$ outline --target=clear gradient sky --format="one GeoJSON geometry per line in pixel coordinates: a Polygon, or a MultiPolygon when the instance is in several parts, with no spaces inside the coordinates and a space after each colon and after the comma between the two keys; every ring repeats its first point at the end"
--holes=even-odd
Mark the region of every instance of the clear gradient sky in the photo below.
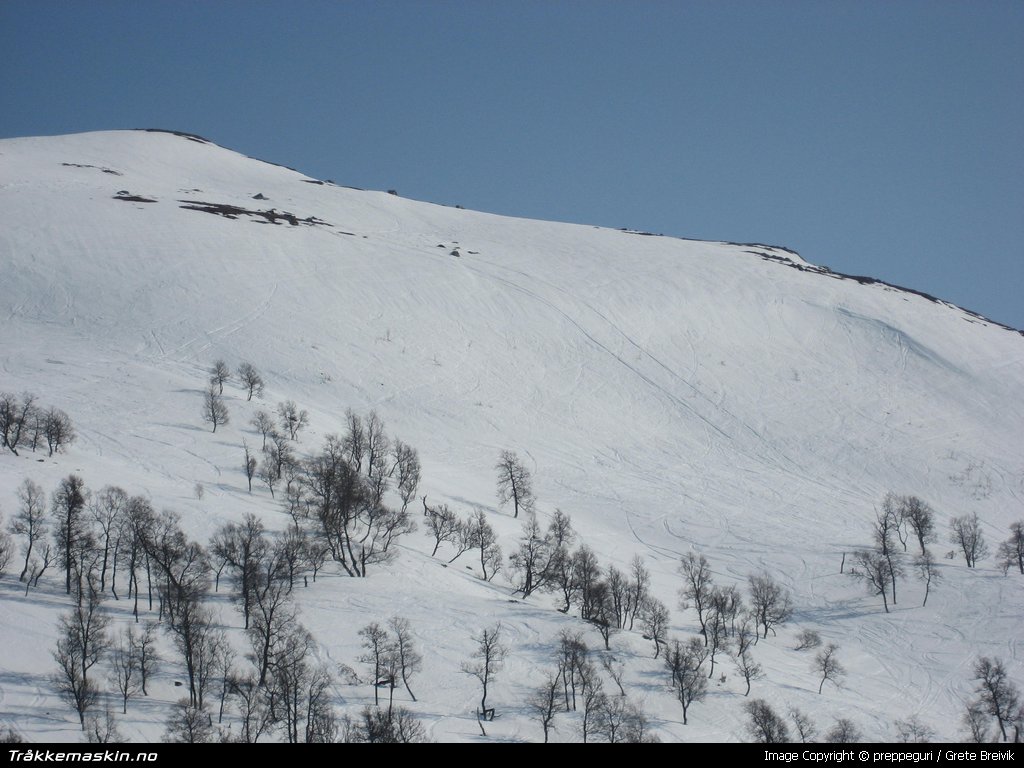
{"type": "Polygon", "coordinates": [[[529,0],[208,0],[0,0],[0,138],[134,127],[161,127],[196,133],[232,149],[352,186],[396,190],[403,196],[511,215],[647,230],[686,237],[783,245],[837,271],[869,275],[937,295],[1017,328],[1024,328],[1024,3],[1020,0],[924,1],[820,0],[533,1],[529,0]]]}

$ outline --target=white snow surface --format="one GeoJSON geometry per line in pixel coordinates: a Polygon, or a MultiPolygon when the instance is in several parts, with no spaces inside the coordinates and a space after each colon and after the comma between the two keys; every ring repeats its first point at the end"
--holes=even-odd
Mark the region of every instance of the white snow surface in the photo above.
{"type": "MultiPolygon", "coordinates": [[[[691,550],[707,556],[718,584],[745,587],[747,575],[766,569],[791,589],[796,610],[790,621],[752,651],[765,670],[750,695],[813,714],[820,730],[847,716],[873,741],[894,738],[894,720],[916,715],[946,740],[959,737],[962,705],[972,694],[971,665],[980,654],[1003,658],[1018,684],[1024,683],[1024,578],[1003,575],[991,556],[969,570],[961,557],[946,560],[948,517],[977,511],[992,551],[1024,509],[1024,336],[944,303],[879,284],[864,284],[823,273],[784,249],[682,240],[593,227],[508,218],[340,187],[197,140],[164,132],[119,131],[0,141],[0,391],[33,393],[70,414],[80,438],[66,454],[0,454],[0,511],[8,522],[18,506],[14,490],[28,476],[51,492],[62,477],[79,472],[93,492],[111,483],[181,513],[188,533],[204,543],[218,526],[253,511],[275,532],[290,519],[262,486],[246,492],[241,443],[260,444],[248,419],[288,398],[310,411],[311,425],[297,445],[307,455],[342,428],[345,408],[380,414],[390,432],[417,448],[424,466],[421,493],[462,513],[486,509],[507,554],[514,549],[522,524],[496,502],[494,465],[502,448],[518,451],[533,472],[541,525],[560,507],[603,564],[624,568],[640,553],[653,573],[655,593],[672,609],[671,636],[686,639],[699,629],[695,611],[678,609],[678,558],[691,550]],[[940,580],[922,609],[923,588],[909,573],[891,613],[839,568],[842,555],[868,545],[874,511],[888,490],[922,497],[938,511],[940,580]],[[199,415],[208,369],[217,358],[255,364],[268,383],[264,400],[248,403],[235,382],[225,388],[232,421],[212,434],[199,415]],[[810,652],[793,650],[803,628],[838,644],[847,678],[819,695],[810,652]],[[327,224],[270,223],[183,209],[181,201],[217,203],[317,218],[327,224]],[[157,202],[114,200],[121,191],[157,202]]],[[[402,540],[398,560],[356,580],[333,568],[296,596],[323,662],[362,670],[359,628],[398,614],[411,620],[426,667],[413,681],[418,703],[397,691],[437,741],[479,741],[477,683],[459,669],[480,629],[500,621],[510,654],[489,698],[500,716],[486,726],[490,740],[540,740],[541,730],[524,705],[551,660],[560,629],[583,630],[593,649],[602,646],[598,633],[543,593],[520,601],[503,574],[485,584],[467,554],[446,568],[422,529],[402,540]]],[[[0,720],[33,740],[80,740],[77,716],[50,687],[58,616],[70,605],[56,567],[25,597],[17,553],[0,583],[0,720]]],[[[612,634],[611,649],[626,665],[625,686],[663,740],[724,741],[744,740],[743,681],[727,659],[685,725],[654,647],[636,631],[612,634]]],[[[157,740],[184,673],[165,637],[165,662],[148,698],[134,698],[118,726],[130,740],[157,740]]],[[[338,710],[352,714],[372,699],[372,688],[339,678],[333,690],[338,710]]],[[[212,601],[240,651],[247,645],[225,585],[212,601]]],[[[573,717],[562,714],[553,740],[579,740],[573,717]]],[[[107,601],[116,628],[131,620],[127,601],[107,601]]]]}

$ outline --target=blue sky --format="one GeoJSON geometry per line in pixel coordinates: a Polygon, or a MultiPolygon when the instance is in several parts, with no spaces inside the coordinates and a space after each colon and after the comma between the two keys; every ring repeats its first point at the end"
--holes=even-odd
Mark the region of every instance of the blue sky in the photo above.
{"type": "Polygon", "coordinates": [[[1018,0],[887,2],[825,0],[772,2],[435,1],[114,1],[0,0],[0,138],[132,127],[162,127],[197,133],[230,148],[348,185],[397,191],[404,196],[512,215],[648,230],[686,237],[784,245],[833,270],[873,276],[937,295],[1019,329],[1024,326],[1024,4],[1018,0]]]}

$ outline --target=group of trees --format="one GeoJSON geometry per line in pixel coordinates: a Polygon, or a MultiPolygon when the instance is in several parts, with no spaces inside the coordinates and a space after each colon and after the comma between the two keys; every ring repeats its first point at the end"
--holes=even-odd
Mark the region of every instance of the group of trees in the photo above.
{"type": "MultiPolygon", "coordinates": [[[[224,360],[217,360],[211,368],[208,385],[203,394],[202,418],[212,425],[212,432],[216,432],[218,426],[229,424],[229,411],[223,399],[225,383],[232,379],[232,372],[224,360]]],[[[247,401],[251,401],[254,395],[258,398],[262,397],[264,389],[264,381],[258,371],[250,363],[244,362],[238,366],[236,373],[240,386],[247,394],[247,401]]]]}
{"type": "Polygon", "coordinates": [[[966,706],[963,721],[968,739],[978,743],[986,743],[995,740],[992,725],[993,719],[1001,740],[1019,743],[1024,735],[1024,701],[1018,688],[1010,679],[1002,660],[988,657],[980,657],[973,666],[973,678],[976,683],[975,696],[966,706]]]}
{"type": "Polygon", "coordinates": [[[65,412],[55,407],[44,407],[38,404],[36,396],[27,392],[22,394],[20,398],[12,393],[0,392],[0,444],[17,456],[19,448],[29,448],[34,452],[45,445],[49,456],[64,450],[76,440],[76,432],[70,419],[65,412]]]}
{"type": "Polygon", "coordinates": [[[390,561],[395,553],[394,542],[417,528],[408,510],[420,483],[420,463],[416,450],[398,439],[391,440],[386,434],[382,420],[372,411],[366,420],[350,410],[346,413],[347,432],[342,436],[329,435],[320,453],[305,460],[289,460],[281,467],[286,477],[287,506],[297,532],[305,530],[348,575],[364,577],[370,567],[390,561]]]}
{"type": "Polygon", "coordinates": [[[372,670],[371,681],[374,691],[374,704],[379,707],[379,689],[386,686],[388,692],[387,719],[392,721],[394,713],[394,690],[403,685],[412,700],[417,700],[409,682],[413,676],[422,669],[422,657],[416,648],[410,622],[402,617],[395,616],[389,620],[386,628],[374,621],[358,632],[363,639],[363,647],[366,653],[359,659],[372,670]]]}
{"type": "Polygon", "coordinates": [[[290,536],[270,537],[256,518],[248,515],[242,524],[222,525],[207,548],[187,538],[174,512],[155,513],[145,500],[108,487],[92,498],[78,478],[70,476],[53,495],[60,563],[69,565],[67,581],[76,606],[61,619],[55,659],[58,669],[53,685],[78,714],[84,731],[88,713],[97,700],[101,684],[92,670],[103,659],[109,663],[108,677],[126,712],[131,697],[145,688],[158,660],[155,648],[155,621],[138,630],[131,623],[115,638],[109,634],[109,613],[101,608],[108,569],[111,595],[117,599],[116,576],[119,568],[127,572],[127,596],[135,595],[138,622],[139,572],[145,570],[150,610],[156,596],[158,622],[170,640],[186,673],[188,697],[178,703],[168,723],[167,738],[201,741],[215,737],[213,719],[222,720],[226,708],[235,707],[242,728],[233,738],[252,741],[274,728],[289,742],[336,740],[340,728],[330,700],[331,673],[326,667],[312,662],[313,637],[300,625],[290,595],[301,566],[290,536]],[[247,670],[236,669],[234,651],[207,602],[212,580],[226,571],[232,576],[250,650],[247,670]],[[85,514],[103,522],[91,530],[85,514]]]}
{"type": "MultiPolygon", "coordinates": [[[[175,648],[188,679],[188,692],[168,722],[167,738],[197,741],[215,739],[226,709],[235,712],[241,729],[230,738],[252,742],[273,731],[288,741],[422,741],[423,728],[409,711],[394,705],[394,691],[402,686],[415,702],[410,680],[422,667],[408,620],[398,617],[363,627],[364,662],[371,673],[375,704],[353,717],[339,718],[331,703],[332,672],[312,660],[313,638],[298,621],[292,590],[332,558],[350,576],[366,576],[369,567],[390,561],[398,538],[416,529],[408,511],[420,484],[420,465],[416,450],[387,434],[379,415],[347,412],[345,435],[328,437],[320,453],[298,458],[292,445],[308,422],[308,414],[289,400],[278,404],[276,419],[260,409],[251,423],[263,435],[262,464],[243,443],[247,480],[260,477],[273,495],[280,484],[292,525],[272,535],[253,514],[220,527],[206,547],[187,538],[174,512],[156,513],[146,499],[110,485],[93,495],[76,474],[62,480],[48,502],[42,488],[26,479],[18,489],[19,507],[0,539],[0,573],[13,560],[15,541],[21,542],[20,580],[30,589],[53,563],[59,566],[75,606],[59,622],[54,688],[77,711],[83,731],[111,734],[113,725],[89,718],[104,680],[96,665],[106,662],[106,681],[118,695],[123,713],[157,668],[156,631],[161,626],[175,648]],[[231,582],[250,651],[240,672],[230,643],[209,607],[210,589],[220,590],[222,575],[231,582]],[[141,599],[158,619],[113,634],[103,602],[106,597],[133,599],[136,623],[141,599]],[[387,708],[380,706],[380,690],[387,690],[387,708]]],[[[767,572],[749,575],[747,591],[716,585],[707,558],[691,551],[680,561],[680,609],[695,611],[700,634],[683,640],[668,638],[669,610],[650,591],[651,575],[638,555],[627,572],[601,565],[593,550],[578,541],[570,517],[557,509],[545,528],[538,522],[530,474],[513,452],[503,451],[497,464],[499,502],[527,513],[520,536],[505,564],[496,534],[482,509],[462,520],[445,505],[423,507],[434,556],[445,543],[454,552],[449,561],[478,550],[481,579],[490,580],[504,567],[513,591],[525,598],[544,592],[558,594],[564,614],[573,608],[601,634],[607,652],[613,631],[641,628],[663,662],[686,724],[691,705],[703,699],[720,658],[730,655],[749,695],[752,681],[763,675],[750,650],[792,616],[790,594],[767,572]]],[[[583,741],[601,738],[610,742],[650,740],[646,716],[625,694],[621,668],[609,653],[592,654],[579,633],[563,632],[552,668],[528,703],[547,740],[562,712],[570,713],[583,741]]],[[[854,571],[887,606],[896,602],[899,580],[905,575],[908,546],[915,548],[913,565],[928,591],[938,574],[928,545],[936,540],[934,511],[920,499],[887,494],[872,526],[873,547],[856,553],[854,571]]],[[[963,719],[978,738],[989,736],[993,718],[1003,739],[1020,734],[1024,711],[1000,661],[983,659],[974,668],[979,691],[963,719]]],[[[486,698],[507,654],[499,624],[474,635],[475,654],[461,668],[481,684],[480,720],[494,718],[486,698]]],[[[0,395],[0,427],[6,448],[36,447],[25,428],[38,415],[33,396],[0,395]]],[[[971,568],[988,553],[976,514],[952,519],[949,532],[971,568]]],[[[789,740],[789,725],[761,700],[747,703],[749,734],[763,741],[789,740]]],[[[818,651],[813,663],[821,694],[827,680],[838,685],[844,673],[834,643],[818,651]]],[[[1017,522],[997,553],[1003,569],[1024,569],[1024,522],[1017,522]]],[[[220,360],[213,370],[207,400],[218,404],[231,371],[220,360]]],[[[841,719],[824,737],[834,741],[856,740],[861,735],[851,721],[841,719]]],[[[245,363],[237,372],[250,397],[262,395],[262,379],[245,363]]],[[[798,738],[809,741],[816,729],[808,718],[794,709],[789,715],[798,738]]],[[[49,450],[59,450],[75,437],[69,425],[49,450]]],[[[928,730],[917,721],[902,723],[900,733],[917,734],[928,730]]],[[[816,633],[805,631],[800,647],[821,646],[816,633]]],[[[227,422],[226,408],[210,417],[214,429],[227,422]]]]}
{"type": "MultiPolygon", "coordinates": [[[[819,729],[810,717],[797,708],[790,708],[788,713],[793,726],[792,734],[786,721],[770,704],[760,699],[754,699],[743,705],[747,715],[746,731],[755,743],[778,744],[799,742],[804,743],[812,743],[819,729]]],[[[858,743],[864,738],[859,728],[849,718],[837,718],[831,728],[823,734],[823,743],[839,744],[858,743]]],[[[913,718],[909,725],[900,723],[908,733],[912,732],[917,733],[925,731],[917,720],[913,718]]]]}
{"type": "Polygon", "coordinates": [[[864,582],[870,593],[882,597],[885,611],[889,613],[889,603],[896,604],[898,580],[907,573],[905,563],[909,540],[915,540],[919,551],[913,561],[914,570],[926,587],[922,605],[926,604],[933,583],[940,577],[934,556],[927,545],[936,540],[935,512],[927,503],[914,496],[902,496],[889,492],[883,500],[881,510],[877,510],[871,532],[873,544],[872,548],[857,551],[854,556],[854,566],[849,573],[864,582]]]}
{"type": "Polygon", "coordinates": [[[431,556],[435,556],[442,543],[449,543],[454,552],[447,562],[452,563],[464,554],[474,550],[478,550],[481,578],[486,581],[492,580],[502,568],[503,562],[502,550],[497,542],[497,534],[488,521],[486,513],[480,508],[463,520],[445,504],[434,508],[428,507],[425,495],[422,500],[426,522],[426,533],[434,538],[434,545],[431,556]]]}
{"type": "MultiPolygon", "coordinates": [[[[990,743],[1001,740],[1019,742],[1024,734],[1024,706],[1019,689],[1010,679],[1002,660],[982,656],[973,665],[973,679],[976,684],[974,697],[966,704],[962,720],[965,740],[977,743],[990,743]]],[[[796,708],[788,710],[795,734],[791,733],[786,721],[765,701],[756,699],[745,704],[747,716],[746,731],[753,741],[763,743],[812,742],[819,730],[809,717],[796,708]]],[[[935,732],[915,715],[895,721],[895,741],[901,743],[928,743],[934,740],[935,732]]],[[[840,718],[823,736],[823,741],[830,743],[854,743],[862,740],[862,733],[856,725],[846,718],[840,718]]],[[[827,649],[818,655],[817,666],[828,673],[823,679],[835,679],[834,670],[828,671],[828,661],[835,658],[827,649]]]]}
{"type": "MultiPolygon", "coordinates": [[[[871,531],[872,547],[854,553],[854,566],[850,571],[851,575],[863,581],[871,594],[882,597],[885,611],[889,613],[889,604],[897,604],[897,588],[899,581],[907,573],[908,542],[913,541],[917,544],[910,566],[924,586],[922,606],[926,604],[933,584],[941,577],[934,554],[927,546],[937,540],[936,514],[929,504],[914,496],[901,496],[890,492],[884,497],[881,509],[877,510],[871,531]]],[[[988,556],[989,552],[977,513],[950,518],[949,539],[963,556],[968,568],[976,567],[978,560],[988,556]]],[[[1000,544],[996,558],[1005,573],[1015,567],[1024,575],[1024,520],[1011,524],[1010,537],[1000,544]]]]}
{"type": "MultiPolygon", "coordinates": [[[[622,669],[609,654],[603,654],[596,659],[579,632],[563,631],[558,639],[552,666],[545,671],[541,685],[535,689],[528,701],[529,713],[541,725],[544,743],[548,742],[551,732],[557,728],[556,716],[572,717],[576,730],[584,743],[600,738],[610,743],[651,743],[658,738],[649,732],[649,722],[641,706],[628,699],[621,681],[622,669]],[[618,693],[608,690],[601,669],[606,672],[618,688],[618,693]]],[[[484,643],[488,638],[486,632],[479,637],[477,658],[484,657],[484,643]]],[[[497,627],[490,635],[497,638],[497,627]]]]}
{"type": "MultiPolygon", "coordinates": [[[[989,552],[976,512],[968,516],[954,517],[951,521],[950,539],[960,550],[964,557],[968,567],[975,567],[978,560],[988,556],[989,552]]],[[[999,544],[996,554],[997,563],[1005,575],[1012,569],[1017,569],[1020,574],[1024,575],[1024,519],[1011,524],[1009,537],[999,544]]]]}

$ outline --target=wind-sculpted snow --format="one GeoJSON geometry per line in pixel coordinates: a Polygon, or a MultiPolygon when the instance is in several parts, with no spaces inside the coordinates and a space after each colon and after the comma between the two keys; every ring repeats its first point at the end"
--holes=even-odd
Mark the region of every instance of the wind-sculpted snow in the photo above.
{"type": "MultiPolygon", "coordinates": [[[[791,705],[813,714],[821,731],[847,716],[871,739],[891,739],[895,720],[915,714],[944,738],[956,738],[976,656],[998,656],[1023,683],[1024,579],[1003,576],[992,557],[973,569],[945,556],[947,519],[977,511],[992,549],[1024,513],[1024,344],[1022,335],[943,302],[876,282],[841,279],[780,248],[641,236],[636,232],[501,217],[328,184],[192,137],[163,132],[114,132],[0,141],[0,392],[31,391],[70,414],[80,437],[66,454],[0,454],[0,508],[8,521],[18,507],[14,489],[28,476],[50,491],[73,471],[94,491],[111,483],[181,513],[190,536],[204,543],[219,525],[253,511],[275,532],[291,519],[262,486],[247,494],[241,443],[260,444],[249,422],[256,409],[292,399],[311,414],[297,449],[308,455],[343,427],[345,409],[380,414],[389,432],[419,449],[428,503],[487,512],[506,553],[514,549],[522,524],[496,502],[494,465],[503,449],[516,451],[532,475],[541,525],[560,507],[603,564],[623,568],[639,553],[652,571],[654,591],[672,611],[670,636],[686,639],[699,629],[695,611],[678,609],[678,558],[692,550],[708,557],[716,583],[746,588],[747,575],[766,570],[793,592],[794,617],[751,651],[766,672],[751,690],[784,713],[791,705]],[[875,510],[888,490],[922,497],[937,510],[939,580],[922,609],[923,587],[908,574],[891,614],[840,568],[844,554],[869,545],[875,510]],[[217,359],[255,364],[267,383],[264,400],[248,402],[235,381],[224,386],[231,420],[212,435],[200,414],[208,367],[217,359]],[[847,677],[818,696],[812,652],[793,650],[803,628],[838,646],[847,677]]],[[[488,699],[500,716],[486,726],[489,738],[540,740],[541,728],[527,713],[526,696],[541,682],[561,629],[582,630],[594,649],[602,644],[597,632],[542,593],[521,601],[501,574],[489,584],[476,577],[468,554],[448,565],[422,531],[402,540],[398,559],[357,580],[329,568],[296,596],[322,662],[364,674],[358,630],[369,622],[405,615],[425,658],[417,702],[405,701],[436,740],[479,740],[476,681],[459,671],[480,629],[501,622],[509,657],[488,699]]],[[[12,567],[0,584],[0,719],[33,739],[78,739],[77,718],[48,685],[58,616],[68,604],[59,575],[49,572],[27,596],[12,567]]],[[[717,665],[707,699],[691,706],[686,726],[651,644],[636,631],[611,635],[629,695],[644,705],[661,739],[744,739],[743,682],[730,660],[717,665]]],[[[118,719],[128,739],[158,738],[183,672],[165,637],[165,663],[151,693],[118,719]]],[[[333,691],[338,709],[355,713],[374,693],[339,673],[333,691]]],[[[243,657],[241,620],[224,585],[212,601],[243,657]]],[[[552,738],[578,739],[570,717],[562,717],[552,738]]],[[[118,627],[131,619],[124,601],[108,601],[118,627]]]]}

